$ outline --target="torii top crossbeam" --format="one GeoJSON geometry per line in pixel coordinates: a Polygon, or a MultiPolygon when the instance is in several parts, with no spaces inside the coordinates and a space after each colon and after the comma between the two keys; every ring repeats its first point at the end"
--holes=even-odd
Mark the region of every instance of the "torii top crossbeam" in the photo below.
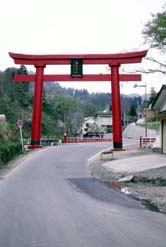
{"type": "Polygon", "coordinates": [[[13,58],[15,63],[17,64],[36,65],[55,65],[70,64],[71,59],[74,58],[79,58],[83,59],[85,65],[86,64],[113,64],[111,65],[118,64],[122,64],[139,63],[143,60],[141,59],[146,56],[147,52],[147,50],[138,52],[133,52],[114,54],[75,54],[61,55],[63,54],[57,55],[35,55],[23,54],[11,53],[10,51],[9,55],[13,58]]]}
{"type": "Polygon", "coordinates": [[[122,149],[122,129],[121,112],[120,91],[119,80],[134,81],[141,81],[141,75],[135,74],[136,75],[128,74],[119,75],[119,68],[121,64],[140,63],[147,53],[147,50],[143,51],[113,54],[88,54],[48,55],[33,55],[25,54],[9,53],[10,57],[13,58],[15,63],[17,64],[34,65],[36,68],[36,75],[16,75],[14,79],[17,82],[23,82],[34,81],[35,83],[34,97],[33,114],[32,124],[31,143],[32,147],[35,148],[40,146],[41,124],[42,108],[42,104],[43,82],[46,81],[106,81],[110,80],[112,89],[112,107],[113,129],[113,146],[116,150],[122,149]],[[44,75],[44,68],[48,65],[67,65],[71,64],[73,59],[76,60],[81,59],[82,64],[106,64],[110,66],[111,70],[111,75],[105,74],[107,75],[83,75],[74,77],[69,75],[44,75]]]}

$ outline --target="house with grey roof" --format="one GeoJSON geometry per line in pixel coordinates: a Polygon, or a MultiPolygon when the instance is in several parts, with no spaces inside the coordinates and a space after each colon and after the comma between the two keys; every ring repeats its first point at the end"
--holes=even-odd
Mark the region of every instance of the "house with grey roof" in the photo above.
{"type": "Polygon", "coordinates": [[[161,147],[161,152],[164,154],[166,154],[166,85],[162,85],[162,86],[154,101],[152,105],[152,109],[155,110],[157,110],[157,118],[159,119],[160,123],[160,131],[161,131],[160,135],[161,141],[160,139],[161,147]]]}

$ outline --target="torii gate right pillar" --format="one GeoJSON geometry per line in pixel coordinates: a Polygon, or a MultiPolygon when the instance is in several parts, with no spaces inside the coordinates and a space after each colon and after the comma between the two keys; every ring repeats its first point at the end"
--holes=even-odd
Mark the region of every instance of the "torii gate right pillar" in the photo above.
{"type": "Polygon", "coordinates": [[[111,64],[109,65],[111,68],[111,76],[112,100],[112,110],[113,128],[113,148],[116,150],[120,149],[120,151],[123,147],[122,136],[122,128],[121,109],[121,105],[120,94],[119,75],[119,70],[120,64],[111,64]]]}

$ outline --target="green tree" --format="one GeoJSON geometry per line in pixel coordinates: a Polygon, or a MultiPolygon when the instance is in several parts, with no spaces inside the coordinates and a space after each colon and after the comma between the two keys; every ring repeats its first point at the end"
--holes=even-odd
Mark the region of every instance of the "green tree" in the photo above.
{"type": "Polygon", "coordinates": [[[83,101],[80,103],[80,111],[84,112],[83,113],[83,116],[86,117],[91,116],[95,116],[97,114],[98,110],[99,110],[97,106],[89,102],[83,101]]]}
{"type": "Polygon", "coordinates": [[[130,109],[128,113],[129,116],[134,117],[137,115],[136,109],[134,105],[131,105],[130,109]]]}
{"type": "Polygon", "coordinates": [[[17,72],[17,74],[28,74],[28,73],[27,69],[25,65],[20,65],[20,67],[17,72]]]}
{"type": "Polygon", "coordinates": [[[157,96],[157,92],[156,92],[154,87],[151,87],[150,95],[149,102],[147,103],[151,104],[152,104],[152,103],[156,97],[157,96]]]}
{"type": "Polygon", "coordinates": [[[166,49],[166,4],[163,8],[162,12],[160,12],[154,15],[153,13],[151,20],[146,23],[143,32],[144,36],[146,41],[151,44],[151,47],[154,47],[160,49],[161,51],[165,51],[166,49]]]}
{"type": "MultiPolygon", "coordinates": [[[[13,83],[12,85],[14,88],[14,93],[13,91],[14,99],[17,101],[24,107],[26,107],[31,104],[32,104],[32,92],[29,91],[29,83],[27,82],[23,82],[19,83],[13,83]]],[[[28,74],[28,72],[25,66],[23,65],[21,65],[19,69],[18,69],[16,73],[19,74],[26,74],[24,75],[28,74]]]]}
{"type": "Polygon", "coordinates": [[[60,94],[55,96],[52,102],[53,106],[52,105],[53,109],[54,116],[56,120],[60,120],[63,122],[64,126],[64,132],[68,133],[66,134],[71,134],[72,130],[72,124],[74,117],[74,113],[77,112],[77,101],[71,96],[67,95],[67,96],[63,94],[60,94]]]}

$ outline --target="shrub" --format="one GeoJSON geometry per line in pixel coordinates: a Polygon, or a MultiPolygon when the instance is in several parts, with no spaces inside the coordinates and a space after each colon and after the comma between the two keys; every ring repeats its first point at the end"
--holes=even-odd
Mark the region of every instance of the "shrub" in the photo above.
{"type": "Polygon", "coordinates": [[[6,163],[18,155],[21,151],[21,147],[20,143],[16,142],[12,142],[8,141],[10,142],[0,142],[0,167],[6,166],[5,165],[6,163]]]}

